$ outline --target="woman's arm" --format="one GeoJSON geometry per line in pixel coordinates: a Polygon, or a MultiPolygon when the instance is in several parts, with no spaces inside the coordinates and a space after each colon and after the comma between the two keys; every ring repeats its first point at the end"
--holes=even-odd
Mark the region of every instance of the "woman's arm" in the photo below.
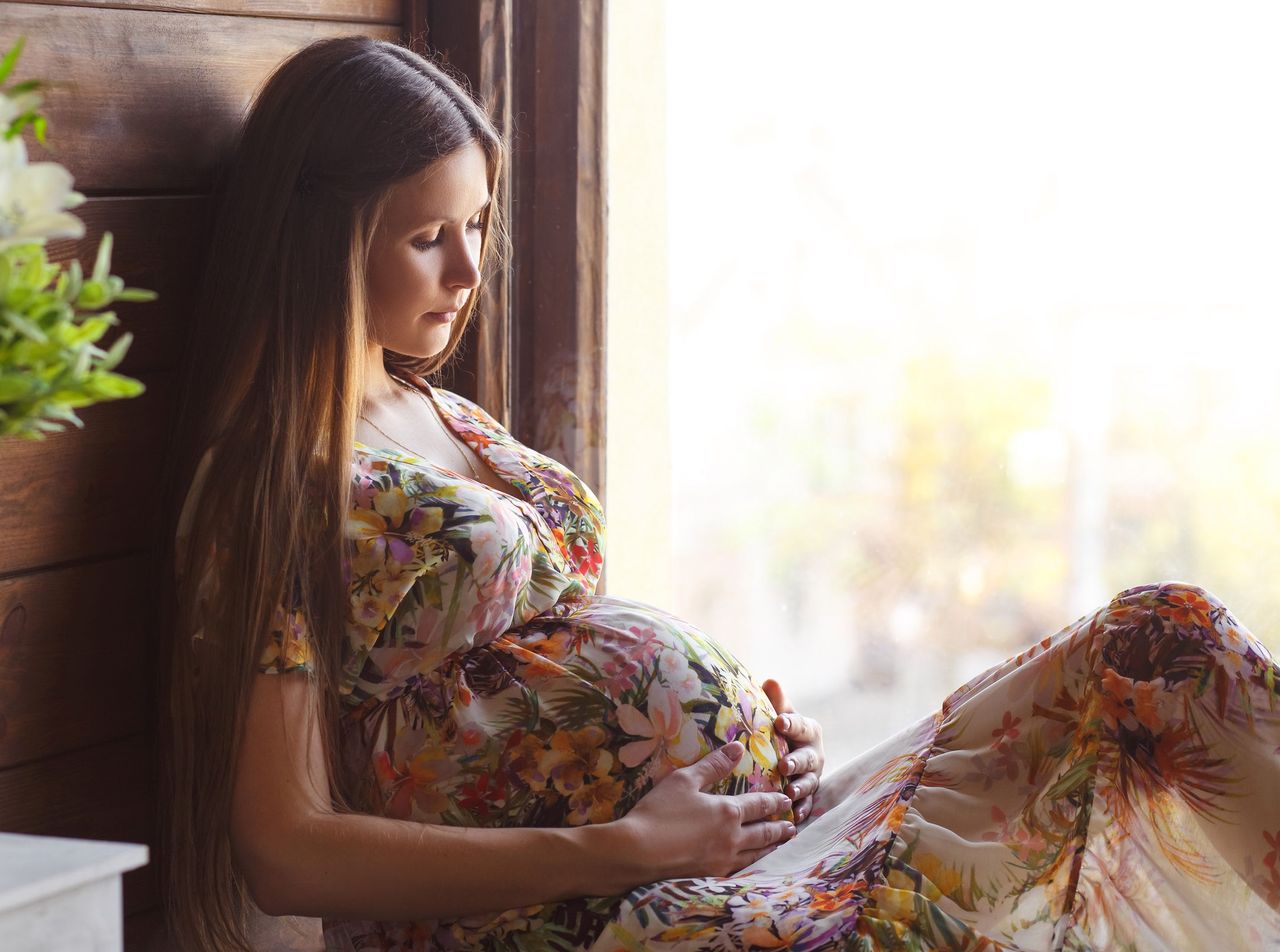
{"type": "Polygon", "coordinates": [[[231,834],[237,864],[245,876],[255,903],[267,914],[383,920],[450,918],[581,896],[620,895],[636,885],[680,875],[729,875],[768,853],[795,828],[771,819],[790,803],[782,794],[754,793],[728,797],[699,793],[702,788],[729,774],[742,753],[741,745],[726,745],[691,766],[673,772],[647,794],[626,818],[603,824],[561,828],[465,828],[361,815],[334,814],[329,806],[318,726],[307,716],[313,685],[304,676],[263,674],[255,677],[233,792],[231,834]]]}
{"type": "Polygon", "coordinates": [[[295,829],[271,856],[261,856],[251,879],[255,901],[266,914],[383,920],[450,918],[584,895],[623,894],[634,884],[623,875],[629,867],[621,830],[614,824],[573,828],[461,828],[370,816],[329,814],[312,817],[303,829],[295,829]]]}

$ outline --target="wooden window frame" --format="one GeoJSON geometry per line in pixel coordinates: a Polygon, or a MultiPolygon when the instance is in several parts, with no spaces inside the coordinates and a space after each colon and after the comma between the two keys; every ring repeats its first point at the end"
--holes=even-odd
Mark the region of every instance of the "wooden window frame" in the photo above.
{"type": "Polygon", "coordinates": [[[465,76],[511,144],[511,165],[497,199],[509,216],[513,258],[488,286],[485,313],[479,314],[461,358],[445,373],[446,387],[471,396],[506,424],[519,440],[571,467],[605,501],[605,325],[606,201],[604,104],[605,3],[601,0],[478,0],[469,4],[440,0],[404,0],[405,44],[421,53],[437,54],[465,76]]]}

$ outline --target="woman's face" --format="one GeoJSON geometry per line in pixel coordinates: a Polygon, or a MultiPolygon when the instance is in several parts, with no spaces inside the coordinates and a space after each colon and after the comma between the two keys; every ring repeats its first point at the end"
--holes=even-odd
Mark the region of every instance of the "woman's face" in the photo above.
{"type": "Polygon", "coordinates": [[[392,185],[383,217],[372,238],[367,276],[372,343],[409,356],[430,357],[446,348],[456,313],[479,283],[480,226],[489,201],[486,158],[481,146],[475,141],[430,165],[423,173],[392,185]]]}

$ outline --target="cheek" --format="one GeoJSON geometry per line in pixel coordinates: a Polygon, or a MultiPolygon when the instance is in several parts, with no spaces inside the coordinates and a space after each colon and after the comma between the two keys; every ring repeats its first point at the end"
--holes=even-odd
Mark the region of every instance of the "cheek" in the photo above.
{"type": "Polygon", "coordinates": [[[375,322],[393,321],[411,317],[432,306],[432,270],[425,255],[411,251],[407,254],[385,256],[370,268],[368,277],[370,301],[375,322]]]}

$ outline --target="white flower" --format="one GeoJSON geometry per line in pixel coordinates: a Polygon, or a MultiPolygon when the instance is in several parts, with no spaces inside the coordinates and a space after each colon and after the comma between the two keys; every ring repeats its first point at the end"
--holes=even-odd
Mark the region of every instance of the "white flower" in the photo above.
{"type": "Polygon", "coordinates": [[[7,142],[0,141],[0,249],[27,241],[41,241],[51,238],[82,238],[85,232],[84,223],[64,210],[84,203],[85,197],[72,189],[73,177],[61,164],[50,162],[28,163],[25,144],[19,136],[7,142]]]}
{"type": "Polygon", "coordinates": [[[683,654],[673,649],[668,649],[659,654],[659,667],[662,679],[669,687],[673,689],[681,702],[686,702],[698,697],[703,692],[703,686],[697,673],[688,666],[687,660],[683,654]]]}
{"type": "Polygon", "coordinates": [[[730,911],[736,924],[743,925],[749,925],[758,920],[770,920],[774,912],[770,898],[765,892],[743,892],[729,897],[726,901],[725,908],[730,911]]]}
{"type": "Polygon", "coordinates": [[[490,511],[491,521],[474,523],[471,527],[469,540],[475,557],[471,567],[472,576],[485,592],[501,584],[508,576],[507,572],[498,573],[501,561],[513,546],[513,538],[516,534],[502,507],[494,506],[490,511]]]}
{"type": "Polygon", "coordinates": [[[700,696],[703,691],[703,685],[697,673],[689,667],[677,678],[668,680],[668,684],[676,693],[678,698],[684,703],[700,696]]]}
{"type": "Polygon", "coordinates": [[[659,668],[661,672],[668,681],[681,678],[688,669],[688,661],[683,653],[674,649],[668,648],[660,653],[659,660],[659,668]]]}

